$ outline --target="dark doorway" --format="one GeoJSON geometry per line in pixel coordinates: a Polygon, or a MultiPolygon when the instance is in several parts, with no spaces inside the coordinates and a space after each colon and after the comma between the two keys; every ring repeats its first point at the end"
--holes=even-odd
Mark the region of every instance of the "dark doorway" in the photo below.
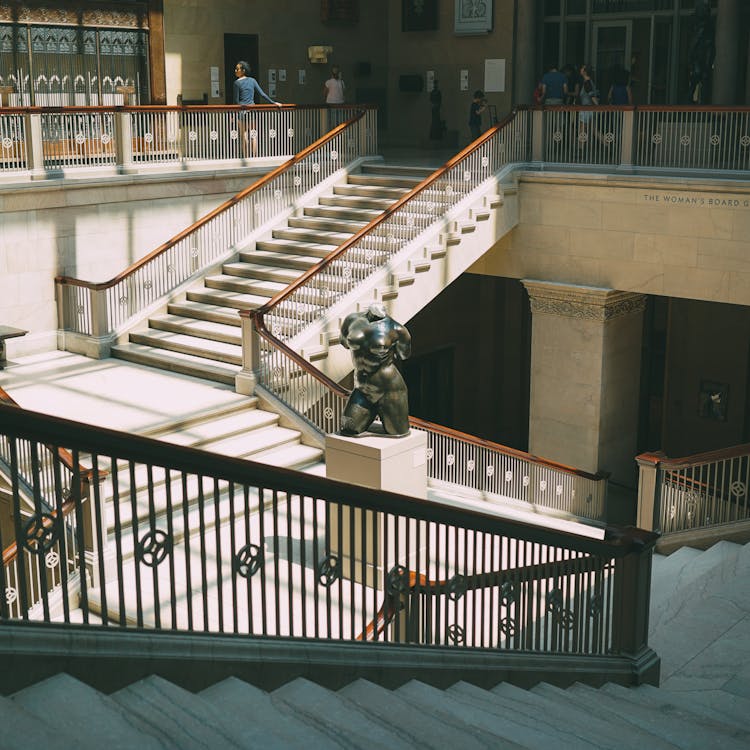
{"type": "Polygon", "coordinates": [[[411,358],[403,363],[401,369],[409,391],[409,414],[442,425],[450,425],[453,421],[453,395],[454,391],[453,378],[454,363],[453,358],[453,346],[411,358]]]}
{"type": "Polygon", "coordinates": [[[259,43],[257,34],[224,34],[225,101],[228,105],[233,103],[233,86],[235,78],[234,69],[237,62],[243,60],[249,63],[254,77],[258,78],[259,64],[259,43]]]}

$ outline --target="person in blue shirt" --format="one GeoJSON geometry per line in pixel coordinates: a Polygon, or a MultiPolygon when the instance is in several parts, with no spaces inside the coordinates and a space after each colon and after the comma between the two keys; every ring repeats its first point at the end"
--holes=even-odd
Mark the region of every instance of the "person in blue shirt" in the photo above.
{"type": "Polygon", "coordinates": [[[567,93],[567,78],[564,73],[558,71],[556,64],[552,64],[541,80],[544,104],[551,105],[563,105],[567,93]]]}
{"type": "MultiPolygon", "coordinates": [[[[233,102],[241,106],[251,106],[255,104],[255,92],[270,103],[281,108],[282,104],[271,99],[263,90],[255,78],[250,75],[251,70],[248,61],[239,61],[235,67],[235,78],[233,90],[233,102]]],[[[239,113],[238,122],[238,131],[241,145],[242,157],[246,156],[247,148],[246,148],[248,124],[250,125],[250,140],[253,156],[257,155],[257,131],[254,123],[249,122],[249,112],[244,111],[239,113]]]]}

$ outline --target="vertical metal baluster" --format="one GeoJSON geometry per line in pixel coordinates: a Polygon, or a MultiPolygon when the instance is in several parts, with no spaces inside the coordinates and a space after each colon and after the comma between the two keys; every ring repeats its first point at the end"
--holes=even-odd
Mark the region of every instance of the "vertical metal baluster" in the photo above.
{"type": "MultiPolygon", "coordinates": [[[[261,634],[264,636],[268,634],[267,597],[266,574],[266,566],[264,557],[264,563],[261,567],[261,604],[262,626],[261,634]]],[[[259,542],[261,549],[265,550],[266,546],[264,526],[265,518],[265,489],[258,486],[258,504],[259,526],[260,541],[259,542]]]]}
{"type": "MultiPolygon", "coordinates": [[[[105,626],[109,624],[109,617],[107,597],[107,581],[104,564],[106,524],[103,508],[100,487],[101,476],[99,468],[99,458],[97,454],[91,454],[92,466],[93,498],[89,497],[89,502],[93,504],[94,513],[92,521],[95,525],[95,532],[97,547],[97,557],[101,605],[101,616],[102,622],[105,626]]],[[[60,513],[61,538],[65,538],[65,524],[64,519],[60,513]]],[[[67,593],[63,598],[67,601],[67,593]]],[[[67,592],[67,588],[62,591],[67,592]]]]}
{"type": "Polygon", "coordinates": [[[175,554],[176,550],[173,512],[172,493],[172,477],[169,469],[164,467],[165,479],[167,536],[171,544],[171,549],[168,556],[170,600],[171,622],[171,629],[177,630],[177,595],[176,591],[175,554]]]}
{"type": "MultiPolygon", "coordinates": [[[[300,494],[300,515],[299,519],[300,541],[300,595],[301,605],[302,637],[309,638],[307,623],[307,614],[308,602],[306,586],[307,568],[306,535],[305,531],[306,523],[306,516],[305,507],[307,498],[300,494]]],[[[315,503],[314,498],[310,497],[310,502],[315,503]]]]}
{"type": "Polygon", "coordinates": [[[215,553],[216,563],[216,587],[218,602],[218,630],[223,633],[225,631],[224,624],[224,615],[222,561],[222,546],[221,533],[222,527],[220,511],[221,499],[220,485],[218,479],[214,478],[213,485],[214,525],[214,530],[216,549],[215,553]]]}
{"type": "Polygon", "coordinates": [[[287,577],[288,603],[288,635],[293,636],[293,619],[294,601],[293,596],[294,582],[292,533],[292,500],[294,496],[290,493],[286,493],[286,529],[287,577]]]}
{"type": "MultiPolygon", "coordinates": [[[[161,607],[158,572],[158,564],[157,557],[159,548],[155,547],[157,551],[153,553],[153,557],[151,569],[152,573],[153,589],[152,596],[154,616],[154,626],[157,630],[161,628],[161,607]]],[[[147,483],[148,503],[149,525],[149,531],[153,536],[158,530],[156,527],[155,504],[154,493],[153,465],[147,465],[147,483]]],[[[155,536],[151,539],[155,542],[155,536]]]]}
{"type": "Polygon", "coordinates": [[[273,541],[273,562],[274,582],[273,586],[274,604],[274,618],[275,630],[273,634],[276,636],[281,635],[280,599],[279,560],[279,525],[278,492],[275,488],[271,490],[272,501],[271,505],[272,517],[273,541]]]}
{"type": "Polygon", "coordinates": [[[202,613],[203,630],[207,633],[210,629],[209,617],[208,596],[207,556],[206,541],[206,529],[204,485],[204,475],[196,474],[198,491],[199,538],[200,547],[201,589],[202,613]]]}
{"type": "MultiPolygon", "coordinates": [[[[57,516],[60,520],[61,531],[59,545],[59,553],[61,570],[60,583],[62,592],[63,620],[66,624],[70,622],[70,604],[68,592],[68,578],[69,556],[72,551],[68,549],[67,522],[63,512],[63,501],[64,485],[62,479],[61,462],[58,450],[51,450],[53,477],[52,490],[54,497],[54,505],[57,516]]],[[[2,574],[4,567],[0,560],[0,599],[4,599],[5,584],[3,583],[2,574]]],[[[18,545],[18,556],[23,555],[22,551],[18,545]]],[[[0,539],[0,551],[4,548],[0,539]]]]}

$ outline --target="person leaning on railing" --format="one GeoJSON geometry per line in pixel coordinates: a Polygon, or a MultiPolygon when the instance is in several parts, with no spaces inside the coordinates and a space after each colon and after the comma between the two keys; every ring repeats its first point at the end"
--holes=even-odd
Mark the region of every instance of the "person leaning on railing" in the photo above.
{"type": "MultiPolygon", "coordinates": [[[[248,61],[239,61],[235,67],[234,95],[233,99],[234,103],[243,106],[254,106],[256,93],[270,103],[279,107],[283,104],[273,100],[265,93],[255,78],[250,75],[251,71],[248,61]]],[[[246,111],[241,111],[238,117],[238,130],[241,146],[241,153],[243,157],[247,155],[246,138],[249,125],[252,156],[257,156],[257,123],[250,120],[250,113],[246,111]]]]}

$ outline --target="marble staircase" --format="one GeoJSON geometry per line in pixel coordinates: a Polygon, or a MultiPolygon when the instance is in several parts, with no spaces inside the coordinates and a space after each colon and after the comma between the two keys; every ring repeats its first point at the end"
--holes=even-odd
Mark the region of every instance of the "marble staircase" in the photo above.
{"type": "Polygon", "coordinates": [[[62,673],[0,699],[1,746],[9,750],[35,748],[160,748],[297,748],[304,745],[325,748],[444,748],[447,742],[461,748],[692,748],[746,748],[750,743],[750,637],[750,547],[723,542],[704,552],[684,550],[667,557],[655,555],[653,565],[651,644],[662,657],[662,686],[570,685],[565,689],[543,681],[527,690],[505,682],[486,690],[471,684],[471,673],[461,682],[440,688],[413,680],[391,689],[361,679],[328,688],[300,677],[268,691],[231,677],[195,693],[154,675],[107,695],[72,677],[62,673]]]}

